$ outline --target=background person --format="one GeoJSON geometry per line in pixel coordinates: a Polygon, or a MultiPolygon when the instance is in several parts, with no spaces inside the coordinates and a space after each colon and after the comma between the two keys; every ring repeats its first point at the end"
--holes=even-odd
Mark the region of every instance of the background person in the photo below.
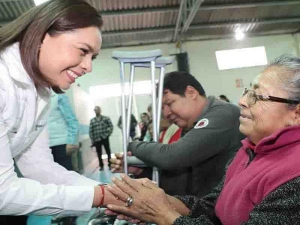
{"type": "MultiPolygon", "coordinates": [[[[134,115],[132,114],[131,113],[130,127],[130,131],[129,135],[131,139],[132,141],[136,135],[136,131],[137,121],[134,115]]],[[[122,130],[122,116],[120,116],[118,122],[118,124],[117,124],[120,129],[122,130]]]]}
{"type": "Polygon", "coordinates": [[[70,105],[68,97],[64,94],[56,94],[54,91],[51,96],[51,105],[48,123],[49,139],[49,145],[52,151],[54,161],[66,168],[68,170],[73,170],[77,172],[72,165],[72,154],[78,150],[78,141],[79,127],[79,123],[70,105]]]}
{"type": "Polygon", "coordinates": [[[110,118],[101,114],[101,108],[97,105],[94,110],[96,115],[90,122],[89,130],[89,134],[92,142],[92,146],[96,146],[97,155],[98,155],[100,171],[104,169],[104,164],[102,158],[102,146],[104,146],[106,152],[108,157],[108,165],[110,169],[110,167],[111,151],[109,142],[109,138],[113,131],[113,125],[110,118]]]}
{"type": "Polygon", "coordinates": [[[145,112],[141,114],[140,117],[141,121],[139,125],[140,127],[141,133],[141,137],[140,135],[139,141],[143,141],[147,131],[149,122],[150,121],[150,117],[148,113],[145,112]]]}

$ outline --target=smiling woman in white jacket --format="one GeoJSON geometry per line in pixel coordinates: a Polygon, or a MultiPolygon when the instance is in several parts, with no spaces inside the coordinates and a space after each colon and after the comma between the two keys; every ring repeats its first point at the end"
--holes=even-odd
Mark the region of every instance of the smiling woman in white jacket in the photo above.
{"type": "Polygon", "coordinates": [[[0,29],[0,180],[0,215],[22,215],[31,213],[41,215],[52,215],[57,214],[61,216],[80,215],[98,206],[117,201],[103,186],[99,186],[99,182],[88,179],[73,172],[68,171],[54,162],[49,146],[46,125],[49,108],[50,88],[59,94],[62,89],[68,89],[77,78],[92,70],[92,59],[96,57],[101,47],[101,33],[102,19],[98,12],[86,2],[79,0],[53,0],[35,7],[16,20],[0,29]],[[24,178],[18,178],[14,170],[14,161],[22,174],[24,178]]]}

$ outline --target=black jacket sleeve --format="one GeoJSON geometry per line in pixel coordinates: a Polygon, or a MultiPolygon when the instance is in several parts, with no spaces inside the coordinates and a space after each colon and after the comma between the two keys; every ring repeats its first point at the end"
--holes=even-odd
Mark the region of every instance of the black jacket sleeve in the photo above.
{"type": "Polygon", "coordinates": [[[201,198],[200,198],[193,196],[184,196],[182,197],[178,196],[174,196],[183,202],[191,211],[189,215],[190,216],[182,216],[176,219],[174,223],[174,225],[184,225],[203,224],[207,225],[212,224],[221,224],[219,220],[216,216],[214,211],[215,205],[223,187],[225,176],[224,179],[220,182],[218,186],[213,189],[211,193],[201,198]]]}

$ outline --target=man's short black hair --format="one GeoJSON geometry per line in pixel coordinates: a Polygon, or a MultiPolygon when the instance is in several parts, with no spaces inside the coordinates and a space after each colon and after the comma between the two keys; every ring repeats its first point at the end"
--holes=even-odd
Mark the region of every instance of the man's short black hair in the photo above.
{"type": "Polygon", "coordinates": [[[196,78],[192,75],[186,72],[182,71],[175,71],[166,74],[164,80],[164,90],[170,90],[172,93],[177,94],[183,97],[185,96],[185,92],[188,86],[190,86],[197,90],[200,95],[205,97],[206,95],[204,90],[202,86],[196,78]]]}

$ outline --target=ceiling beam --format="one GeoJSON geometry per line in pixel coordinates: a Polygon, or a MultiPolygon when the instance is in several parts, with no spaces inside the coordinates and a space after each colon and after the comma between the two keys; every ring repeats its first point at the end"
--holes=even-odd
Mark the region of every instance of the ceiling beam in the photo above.
{"type": "Polygon", "coordinates": [[[20,0],[0,0],[0,2],[20,2],[20,0]]]}
{"type": "MultiPolygon", "coordinates": [[[[112,44],[108,42],[104,42],[102,46],[103,50],[105,48],[115,48],[116,46],[120,47],[129,46],[139,46],[152,44],[161,43],[169,43],[169,41],[153,40],[151,43],[147,42],[138,41],[134,43],[130,42],[131,43],[116,43],[112,44]]],[[[225,34],[223,35],[216,35],[200,36],[193,38],[188,38],[184,40],[186,41],[198,41],[211,40],[226,39],[233,38],[234,36],[234,34],[225,34]]],[[[272,35],[293,34],[293,30],[289,30],[285,32],[284,31],[280,31],[269,33],[271,32],[258,32],[248,33],[247,36],[248,37],[269,36],[272,35]]]]}
{"type": "Polygon", "coordinates": [[[108,16],[125,15],[132,15],[132,14],[136,15],[140,14],[149,13],[156,12],[154,13],[161,12],[175,12],[179,11],[178,6],[173,6],[175,7],[159,7],[153,8],[135,9],[130,9],[119,11],[111,10],[113,11],[100,11],[101,15],[104,16],[108,16]]]}
{"type": "Polygon", "coordinates": [[[0,21],[0,27],[5,25],[9,23],[10,22],[12,21],[0,21]]]}
{"type": "Polygon", "coordinates": [[[249,22],[243,21],[225,22],[219,23],[201,24],[196,24],[191,26],[190,29],[194,29],[213,28],[219,28],[227,26],[242,25],[265,25],[283,23],[299,23],[300,21],[300,17],[296,17],[298,18],[291,18],[273,19],[266,20],[250,21],[249,22]]]}
{"type": "Polygon", "coordinates": [[[175,28],[175,26],[166,26],[157,28],[139,29],[130,30],[120,31],[116,31],[102,32],[102,36],[104,37],[105,36],[124,35],[138,33],[142,34],[144,33],[161,32],[166,32],[170,31],[173,32],[175,28]]]}
{"type": "Polygon", "coordinates": [[[179,26],[181,25],[183,13],[185,4],[186,4],[186,0],[182,0],[180,5],[179,12],[177,18],[175,29],[173,37],[173,42],[176,42],[177,41],[177,37],[179,32],[179,26]]]}
{"type": "Polygon", "coordinates": [[[200,6],[203,2],[203,0],[197,0],[192,3],[194,4],[190,6],[191,9],[187,19],[186,20],[181,31],[181,34],[186,32],[188,29],[194,18],[197,13],[200,6]]]}
{"type": "MultiPolygon", "coordinates": [[[[300,23],[300,17],[295,17],[297,18],[292,18],[272,19],[265,20],[251,21],[248,22],[244,21],[225,22],[217,23],[199,24],[192,25],[188,28],[190,29],[194,29],[213,28],[219,28],[228,26],[241,25],[252,25],[250,24],[259,25],[275,24],[282,23],[300,23]]],[[[102,35],[105,36],[111,36],[125,34],[134,34],[138,33],[141,34],[145,34],[155,32],[174,32],[175,26],[167,26],[158,28],[142,29],[138,29],[122,31],[115,31],[103,32],[102,35]]]]}
{"type": "MultiPolygon", "coordinates": [[[[226,4],[212,5],[208,5],[202,4],[200,8],[198,8],[198,11],[212,10],[231,9],[249,8],[258,7],[268,7],[285,6],[300,5],[300,1],[281,1],[283,2],[275,1],[271,1],[267,2],[245,3],[226,4]]],[[[100,13],[104,16],[128,15],[133,14],[141,14],[155,12],[179,12],[180,10],[178,6],[174,6],[176,7],[161,7],[146,9],[148,8],[142,9],[138,9],[122,10],[122,12],[118,11],[103,11],[100,13]]]]}
{"type": "MultiPolygon", "coordinates": [[[[190,26],[189,29],[194,29],[213,28],[217,28],[236,25],[252,25],[250,24],[259,25],[275,24],[282,23],[295,23],[300,22],[300,17],[293,17],[295,18],[290,18],[272,19],[253,21],[248,21],[250,22],[244,21],[224,22],[219,23],[217,22],[213,23],[201,24],[195,24],[190,26]]],[[[173,26],[163,26],[165,27],[154,28],[142,29],[138,29],[119,31],[111,31],[105,32],[105,31],[101,34],[108,36],[108,35],[129,34],[138,32],[141,33],[147,33],[165,31],[173,31],[177,27],[173,26]]],[[[0,26],[4,26],[11,21],[0,21],[0,26]]]]}
{"type": "MultiPolygon", "coordinates": [[[[199,7],[198,11],[210,10],[231,9],[247,8],[256,7],[262,7],[266,6],[271,7],[281,6],[285,6],[300,5],[300,0],[294,1],[290,1],[286,0],[288,1],[280,1],[282,2],[276,1],[263,2],[249,3],[241,3],[229,4],[211,5],[207,5],[203,4],[199,7]]],[[[173,7],[161,7],[146,9],[134,9],[130,10],[114,11],[102,11],[101,14],[103,16],[115,16],[122,15],[141,14],[155,12],[179,12],[180,10],[177,5],[173,7]]],[[[22,0],[0,0],[0,4],[2,2],[19,2],[22,0]]],[[[2,26],[11,21],[0,21],[0,26],[2,26]]]]}
{"type": "Polygon", "coordinates": [[[267,7],[280,6],[284,6],[299,5],[300,3],[300,1],[281,1],[283,2],[275,1],[271,1],[269,2],[265,2],[247,3],[228,4],[212,5],[204,5],[198,10],[210,10],[229,9],[236,9],[245,8],[262,7],[267,7]]]}

